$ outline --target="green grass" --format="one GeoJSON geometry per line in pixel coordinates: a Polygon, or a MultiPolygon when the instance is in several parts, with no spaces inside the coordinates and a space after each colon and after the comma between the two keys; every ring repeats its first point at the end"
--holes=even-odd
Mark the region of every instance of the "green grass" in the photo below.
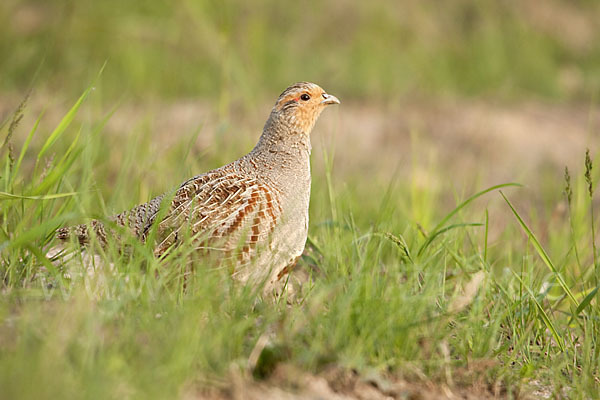
{"type": "Polygon", "coordinates": [[[0,399],[59,398],[178,398],[212,387],[227,389],[235,375],[266,377],[273,366],[267,356],[316,374],[332,364],[364,373],[384,371],[414,382],[424,378],[460,386],[482,381],[514,397],[535,387],[548,387],[557,397],[598,398],[600,315],[597,296],[600,267],[595,249],[593,186],[598,184],[598,166],[571,173],[567,197],[562,195],[563,176],[541,176],[533,189],[539,201],[524,202],[523,188],[474,186],[479,171],[469,171],[466,187],[455,187],[443,165],[428,164],[427,150],[412,133],[414,168],[426,171],[442,183],[430,186],[416,173],[406,181],[371,167],[367,173],[348,176],[330,153],[314,161],[308,252],[298,267],[310,277],[294,296],[273,298],[231,280],[226,271],[208,269],[198,260],[191,265],[193,275],[183,282],[189,247],[184,246],[165,260],[155,260],[150,247],[129,239],[126,254],[109,245],[93,261],[100,266],[90,275],[84,255],[66,263],[49,261],[44,255],[54,245],[53,232],[58,227],[120,212],[170,189],[175,183],[239,157],[251,147],[257,131],[235,121],[255,114],[288,84],[300,80],[314,80],[349,103],[392,112],[400,99],[451,98],[458,103],[470,97],[526,103],[534,98],[595,105],[600,84],[600,36],[597,1],[549,2],[525,9],[526,1],[422,1],[320,2],[285,2],[199,1],[165,2],[0,0],[0,112],[33,87],[32,99],[43,102],[48,112],[32,116],[24,104],[0,126],[0,399]],[[121,104],[162,104],[191,96],[214,105],[220,124],[213,129],[203,125],[194,130],[158,132],[148,115],[119,115],[134,122],[128,130],[106,126],[121,104]],[[267,337],[272,341],[255,367],[248,365],[257,343],[267,337]],[[71,103],[56,122],[52,111],[67,97],[71,103]],[[215,147],[199,150],[196,139],[208,137],[215,147]],[[567,212],[554,216],[555,204],[565,205],[567,212]],[[81,95],[83,82],[96,82],[81,95]],[[507,214],[513,223],[497,224],[507,214]]]}
{"type": "MultiPolygon", "coordinates": [[[[457,201],[454,208],[426,189],[378,181],[368,193],[336,182],[334,159],[324,160],[327,167],[313,172],[309,255],[299,266],[311,275],[293,299],[262,297],[260,288],[233,283],[226,271],[206,269],[199,260],[192,264],[193,274],[182,286],[188,248],[163,260],[154,259],[151,247],[130,241],[131,249],[125,254],[112,247],[100,252],[96,262],[114,266],[99,268],[91,276],[79,257],[68,263],[50,263],[43,254],[54,244],[53,229],[91,215],[107,215],[168,189],[175,178],[190,176],[189,167],[199,172],[218,165],[224,155],[191,155],[188,146],[195,133],[155,157],[143,128],[126,137],[103,136],[106,119],[74,118],[90,94],[87,90],[52,132],[40,133],[33,127],[18,126],[22,106],[2,130],[8,139],[2,149],[0,258],[0,398],[173,398],[208,387],[227,388],[232,368],[251,374],[247,362],[259,338],[266,335],[272,339],[276,359],[316,373],[332,363],[359,371],[382,370],[414,379],[424,375],[435,381],[467,385],[477,380],[500,385],[509,396],[516,396],[534,382],[575,398],[597,398],[599,317],[596,277],[591,243],[589,182],[596,181],[595,175],[570,177],[570,213],[552,230],[544,244],[537,239],[528,212],[511,199],[521,189],[511,186],[497,187],[457,201]],[[516,218],[495,243],[488,243],[489,213],[476,198],[501,198],[499,190],[516,218]],[[492,360],[492,366],[481,371],[469,369],[479,362],[492,360]],[[12,146],[18,135],[31,138],[21,149],[12,146]],[[111,162],[113,149],[122,162],[111,162]],[[135,149],[131,154],[120,154],[125,148],[135,149]],[[24,169],[22,159],[34,162],[24,169]]],[[[262,363],[253,373],[267,376],[271,365],[262,363]]],[[[562,187],[562,177],[556,177],[556,188],[562,187]]]]}

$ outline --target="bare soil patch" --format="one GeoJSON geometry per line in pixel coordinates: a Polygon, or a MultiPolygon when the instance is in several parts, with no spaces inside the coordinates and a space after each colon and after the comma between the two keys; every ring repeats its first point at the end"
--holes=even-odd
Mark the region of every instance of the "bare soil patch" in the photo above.
{"type": "MultiPolygon", "coordinates": [[[[190,389],[183,398],[187,399],[252,400],[272,399],[307,400],[329,399],[334,400],[390,400],[395,399],[418,400],[496,399],[511,398],[529,399],[538,398],[539,392],[521,393],[512,393],[509,397],[500,384],[487,384],[483,381],[457,382],[450,385],[418,378],[408,379],[379,374],[375,372],[361,375],[354,371],[332,366],[318,374],[312,374],[301,371],[291,365],[283,364],[278,366],[268,379],[260,381],[245,378],[238,372],[232,372],[231,383],[227,388],[208,391],[201,389],[190,389]]],[[[466,371],[458,371],[457,376],[471,374],[466,371]]]]}

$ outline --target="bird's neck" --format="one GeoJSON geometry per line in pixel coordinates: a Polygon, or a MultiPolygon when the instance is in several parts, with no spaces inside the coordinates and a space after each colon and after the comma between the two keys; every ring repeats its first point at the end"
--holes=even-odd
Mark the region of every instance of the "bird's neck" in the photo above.
{"type": "Polygon", "coordinates": [[[312,129],[312,124],[309,126],[304,126],[297,123],[295,119],[283,118],[274,113],[271,114],[264,127],[263,132],[258,142],[253,151],[254,152],[268,153],[275,157],[279,156],[287,158],[291,156],[301,159],[309,156],[311,151],[310,132],[312,129]]]}
{"type": "Polygon", "coordinates": [[[311,146],[308,132],[297,130],[292,126],[288,125],[281,121],[275,121],[270,117],[265,126],[262,134],[257,144],[251,152],[244,157],[248,162],[244,163],[251,173],[258,173],[261,178],[270,180],[274,183],[281,182],[294,182],[299,191],[310,190],[310,156],[311,146]]]}

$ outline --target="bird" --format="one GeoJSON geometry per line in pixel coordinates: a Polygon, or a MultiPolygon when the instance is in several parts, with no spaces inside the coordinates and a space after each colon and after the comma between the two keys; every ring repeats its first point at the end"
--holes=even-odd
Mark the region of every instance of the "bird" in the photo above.
{"type": "Polygon", "coordinates": [[[88,223],[56,230],[56,237],[63,241],[78,241],[80,245],[88,245],[93,235],[102,246],[120,236],[111,225],[119,225],[143,242],[152,237],[154,255],[160,258],[189,238],[195,249],[204,256],[229,267],[233,277],[243,281],[251,279],[266,279],[271,283],[279,281],[290,272],[302,254],[307,240],[311,183],[310,161],[311,147],[310,134],[320,114],[327,106],[340,103],[337,97],[327,93],[319,85],[309,82],[298,82],[285,89],[275,102],[256,145],[250,152],[231,163],[188,179],[174,191],[165,193],[129,210],[108,218],[109,225],[95,219],[88,223]]]}

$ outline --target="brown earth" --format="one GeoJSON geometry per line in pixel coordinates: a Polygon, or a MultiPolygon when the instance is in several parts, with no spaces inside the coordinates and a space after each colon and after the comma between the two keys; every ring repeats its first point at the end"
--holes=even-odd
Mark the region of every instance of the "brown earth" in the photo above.
{"type": "MultiPolygon", "coordinates": [[[[311,374],[301,371],[290,365],[283,364],[278,366],[268,379],[260,381],[247,378],[237,368],[232,368],[227,386],[220,389],[205,390],[201,384],[196,389],[192,384],[182,397],[186,400],[198,399],[215,400],[332,400],[449,400],[502,399],[506,398],[529,399],[550,398],[550,393],[531,387],[521,392],[506,393],[501,384],[489,384],[482,381],[471,382],[468,384],[459,382],[445,383],[435,383],[425,378],[401,378],[388,376],[374,372],[359,375],[357,372],[332,366],[318,374],[311,374]]],[[[468,371],[457,371],[453,367],[453,372],[459,380],[461,375],[469,375],[468,371]]]]}

